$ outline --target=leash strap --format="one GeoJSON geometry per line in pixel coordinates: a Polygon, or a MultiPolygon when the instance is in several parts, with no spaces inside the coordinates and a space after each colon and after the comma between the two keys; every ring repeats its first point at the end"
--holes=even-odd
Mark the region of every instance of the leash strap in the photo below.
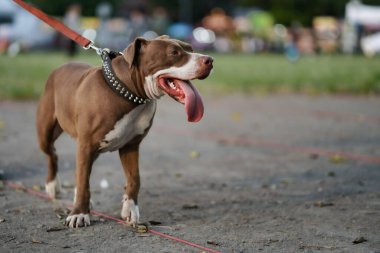
{"type": "Polygon", "coordinates": [[[127,85],[120,80],[117,76],[112,67],[112,59],[120,55],[120,52],[111,51],[108,49],[103,49],[101,52],[101,57],[103,62],[103,66],[102,68],[103,72],[103,76],[108,85],[113,91],[124,99],[128,101],[138,105],[143,104],[150,102],[150,99],[140,97],[130,90],[127,85]]]}
{"type": "Polygon", "coordinates": [[[92,47],[93,42],[90,40],[84,37],[68,27],[61,22],[56,19],[49,16],[45,13],[40,10],[29,5],[23,1],[21,0],[12,0],[15,2],[23,8],[49,25],[75,42],[80,45],[85,49],[88,49],[92,47]]]}
{"type": "Polygon", "coordinates": [[[96,47],[92,41],[84,37],[68,27],[61,22],[54,18],[49,16],[45,13],[38,9],[26,3],[22,0],[12,0],[17,4],[55,29],[80,45],[86,50],[90,48],[94,49],[102,58],[103,62],[103,75],[109,87],[117,94],[126,100],[133,103],[138,105],[143,104],[150,102],[150,99],[144,98],[139,97],[128,88],[116,75],[112,67],[111,60],[117,56],[121,54],[121,53],[108,50],[109,49],[103,49],[96,47]]]}

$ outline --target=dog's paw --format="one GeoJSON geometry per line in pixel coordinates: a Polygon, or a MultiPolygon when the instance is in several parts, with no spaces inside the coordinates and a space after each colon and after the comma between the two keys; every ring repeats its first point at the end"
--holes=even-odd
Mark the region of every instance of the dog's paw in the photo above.
{"type": "Polygon", "coordinates": [[[71,227],[69,228],[74,228],[90,226],[90,216],[91,215],[87,214],[79,213],[81,214],[77,214],[69,215],[66,219],[66,223],[65,221],[66,226],[71,227]]]}
{"type": "Polygon", "coordinates": [[[53,198],[54,200],[57,196],[57,194],[61,192],[61,188],[59,180],[57,176],[56,179],[45,184],[45,190],[49,197],[53,198]]]}
{"type": "Polygon", "coordinates": [[[140,215],[139,213],[139,209],[138,205],[135,204],[134,200],[130,199],[125,195],[124,194],[123,200],[123,204],[121,214],[122,219],[123,219],[130,224],[130,225],[135,226],[138,224],[140,215]]]}

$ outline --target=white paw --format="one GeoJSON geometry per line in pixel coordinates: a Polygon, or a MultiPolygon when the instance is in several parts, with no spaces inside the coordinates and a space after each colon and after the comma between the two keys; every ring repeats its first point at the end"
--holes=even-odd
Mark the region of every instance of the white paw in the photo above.
{"type": "Polygon", "coordinates": [[[140,213],[139,215],[139,209],[138,205],[135,204],[134,200],[128,199],[128,195],[124,195],[123,200],[123,204],[122,208],[121,215],[122,218],[133,226],[134,226],[138,225],[140,213]]]}
{"type": "Polygon", "coordinates": [[[57,194],[61,192],[60,180],[59,180],[57,176],[56,179],[45,184],[45,190],[48,195],[49,196],[54,199],[55,197],[56,199],[57,194]]]}
{"type": "Polygon", "coordinates": [[[89,214],[85,214],[81,213],[80,214],[70,215],[66,218],[66,225],[70,227],[71,228],[85,227],[90,225],[90,218],[89,214]]]}

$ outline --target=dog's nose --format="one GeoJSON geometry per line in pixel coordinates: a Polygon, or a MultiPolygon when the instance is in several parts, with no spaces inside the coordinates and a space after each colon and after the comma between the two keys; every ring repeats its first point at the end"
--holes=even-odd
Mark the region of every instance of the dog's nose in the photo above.
{"type": "Polygon", "coordinates": [[[201,59],[201,63],[206,66],[212,66],[214,59],[212,57],[208,56],[202,56],[201,59]]]}

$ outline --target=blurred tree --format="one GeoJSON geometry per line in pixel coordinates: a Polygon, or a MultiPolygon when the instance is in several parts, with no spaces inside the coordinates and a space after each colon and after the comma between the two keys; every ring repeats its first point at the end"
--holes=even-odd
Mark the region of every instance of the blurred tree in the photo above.
{"type": "MultiPolygon", "coordinates": [[[[185,19],[191,20],[195,23],[199,22],[213,7],[222,7],[227,13],[232,14],[235,7],[257,7],[272,13],[276,22],[282,23],[289,26],[292,22],[297,21],[305,25],[310,25],[314,16],[325,15],[329,15],[344,18],[345,6],[349,0],[259,0],[169,0],[151,0],[149,1],[140,1],[149,8],[156,6],[162,6],[166,8],[174,21],[181,20],[180,5],[187,1],[186,5],[192,13],[185,19]]],[[[85,16],[94,16],[96,7],[100,3],[106,0],[57,0],[52,1],[42,0],[28,0],[27,2],[31,3],[40,8],[51,15],[62,16],[69,5],[75,3],[81,4],[82,8],[82,14],[85,16]]],[[[114,11],[113,15],[119,15],[119,7],[134,1],[107,0],[113,7],[114,11]]],[[[380,5],[380,0],[362,0],[362,4],[376,5],[380,5]]]]}

